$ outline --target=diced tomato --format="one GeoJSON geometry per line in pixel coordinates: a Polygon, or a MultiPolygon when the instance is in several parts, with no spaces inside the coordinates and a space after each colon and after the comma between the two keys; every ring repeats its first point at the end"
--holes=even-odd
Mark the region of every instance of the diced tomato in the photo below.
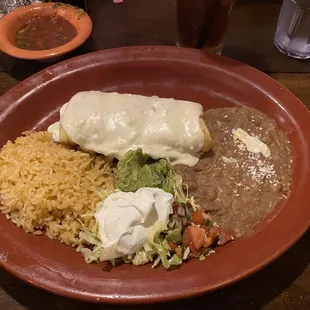
{"type": "Polygon", "coordinates": [[[208,232],[207,235],[209,237],[213,239],[211,240],[215,240],[218,237],[220,232],[219,228],[214,226],[215,227],[211,227],[208,232]]]}
{"type": "Polygon", "coordinates": [[[189,247],[190,249],[190,253],[193,253],[191,254],[195,256],[198,255],[198,250],[196,250],[192,242],[191,242],[189,247]]]}
{"type": "Polygon", "coordinates": [[[197,225],[201,225],[203,224],[205,220],[203,216],[204,211],[200,209],[196,211],[192,214],[192,222],[197,225]]]}
{"type": "Polygon", "coordinates": [[[192,232],[193,236],[192,238],[192,242],[196,250],[200,249],[204,244],[205,242],[206,237],[205,233],[201,228],[195,227],[193,228],[195,228],[192,232]]]}
{"type": "Polygon", "coordinates": [[[197,250],[201,248],[204,244],[206,239],[206,236],[204,230],[199,227],[195,226],[188,226],[185,230],[183,234],[183,240],[182,242],[183,246],[187,247],[193,245],[193,247],[197,250]]]}
{"type": "Polygon", "coordinates": [[[179,246],[177,247],[176,247],[175,251],[177,256],[181,258],[183,257],[183,253],[181,252],[183,252],[181,247],[179,246]]]}
{"type": "Polygon", "coordinates": [[[175,243],[171,240],[167,242],[169,243],[168,244],[171,250],[175,250],[177,248],[177,244],[175,243]]]}
{"type": "Polygon", "coordinates": [[[212,238],[208,237],[207,237],[203,245],[204,248],[210,247],[211,246],[213,242],[212,238]]]}
{"type": "Polygon", "coordinates": [[[189,257],[196,258],[198,258],[200,255],[199,250],[196,250],[192,244],[191,244],[190,248],[190,252],[189,257]]]}

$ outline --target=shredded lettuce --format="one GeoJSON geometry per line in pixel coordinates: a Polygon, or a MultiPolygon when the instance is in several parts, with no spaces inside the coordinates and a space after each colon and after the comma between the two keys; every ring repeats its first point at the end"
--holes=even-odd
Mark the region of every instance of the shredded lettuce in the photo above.
{"type": "Polygon", "coordinates": [[[179,215],[171,215],[169,220],[168,227],[170,230],[179,229],[181,232],[182,226],[182,221],[180,217],[177,216],[179,215]]]}
{"type": "Polygon", "coordinates": [[[199,257],[200,262],[201,261],[205,260],[206,256],[205,258],[205,254],[201,254],[199,257]]]}
{"type": "Polygon", "coordinates": [[[162,243],[163,246],[165,250],[169,251],[171,250],[168,243],[169,241],[173,241],[176,245],[177,244],[181,243],[182,239],[181,229],[177,228],[167,234],[162,243]]]}
{"type": "Polygon", "coordinates": [[[170,250],[171,250],[168,243],[167,239],[163,239],[162,243],[162,247],[165,248],[163,249],[167,251],[167,255],[170,256],[170,250]]]}
{"type": "Polygon", "coordinates": [[[181,176],[175,173],[173,173],[172,178],[173,182],[174,192],[176,202],[180,203],[185,204],[188,202],[188,195],[185,194],[183,188],[183,181],[181,176]]]}
{"type": "Polygon", "coordinates": [[[157,221],[154,225],[149,228],[147,234],[147,238],[148,242],[144,248],[148,254],[154,253],[157,257],[153,263],[153,267],[154,267],[161,263],[164,268],[168,269],[172,266],[174,266],[182,264],[182,259],[175,254],[171,255],[170,248],[168,244],[169,239],[175,241],[173,242],[179,243],[181,238],[182,238],[180,230],[177,229],[167,234],[162,233],[167,230],[167,225],[161,221],[157,221]]]}
{"type": "Polygon", "coordinates": [[[155,268],[161,261],[161,259],[159,255],[154,262],[152,266],[152,268],[155,268]]]}
{"type": "Polygon", "coordinates": [[[101,240],[96,236],[87,231],[81,231],[79,235],[81,240],[85,241],[90,244],[96,246],[100,246],[101,244],[101,240]]]}
{"type": "Polygon", "coordinates": [[[84,247],[83,249],[82,247],[80,251],[83,255],[84,259],[86,263],[98,262],[100,261],[100,257],[104,249],[103,247],[97,248],[96,247],[92,250],[89,249],[84,247]]]}
{"type": "Polygon", "coordinates": [[[188,204],[192,207],[193,211],[196,211],[200,206],[196,204],[194,197],[190,195],[189,194],[187,185],[183,183],[183,180],[181,176],[176,173],[172,170],[172,180],[174,191],[174,197],[176,202],[182,205],[187,206],[188,204]],[[186,192],[184,192],[184,187],[186,190],[186,192]]]}
{"type": "Polygon", "coordinates": [[[125,256],[122,258],[124,262],[128,264],[131,263],[132,263],[133,257],[135,256],[131,255],[126,255],[128,256],[125,256]]]}
{"type": "Polygon", "coordinates": [[[98,237],[94,234],[88,231],[85,230],[80,232],[79,236],[82,243],[87,243],[91,246],[93,247],[92,250],[88,248],[83,246],[78,246],[77,251],[81,252],[83,255],[84,259],[86,263],[98,262],[100,261],[100,257],[104,249],[101,242],[100,238],[98,237]]]}
{"type": "Polygon", "coordinates": [[[169,259],[168,264],[169,262],[169,267],[174,266],[181,265],[183,261],[182,258],[179,257],[175,254],[169,259]]]}
{"type": "Polygon", "coordinates": [[[154,225],[149,228],[147,232],[147,238],[148,242],[151,247],[156,253],[160,258],[160,260],[164,268],[170,268],[167,256],[170,256],[170,252],[163,246],[162,241],[164,240],[161,240],[160,235],[163,231],[167,229],[167,227],[165,223],[161,221],[157,221],[154,225]]]}
{"type": "Polygon", "coordinates": [[[188,246],[184,251],[183,256],[183,260],[186,260],[188,257],[190,253],[190,249],[188,246]]]}
{"type": "Polygon", "coordinates": [[[136,254],[132,260],[132,264],[136,266],[143,265],[151,261],[150,260],[150,259],[148,255],[144,250],[139,250],[141,251],[136,252],[136,254]]]}
{"type": "Polygon", "coordinates": [[[177,244],[181,243],[182,241],[182,237],[181,230],[182,229],[178,228],[174,230],[170,232],[169,232],[166,238],[167,241],[172,241],[177,244]]]}

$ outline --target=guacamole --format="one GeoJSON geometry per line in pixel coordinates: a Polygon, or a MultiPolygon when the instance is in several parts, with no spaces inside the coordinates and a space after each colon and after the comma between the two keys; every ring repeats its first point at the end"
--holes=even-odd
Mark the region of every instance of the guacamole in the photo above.
{"type": "Polygon", "coordinates": [[[121,190],[127,192],[134,192],[142,187],[150,187],[163,189],[166,192],[174,194],[174,174],[170,163],[166,159],[154,160],[149,155],[142,152],[143,151],[139,148],[135,150],[128,151],[118,163],[116,177],[116,187],[121,190]]]}

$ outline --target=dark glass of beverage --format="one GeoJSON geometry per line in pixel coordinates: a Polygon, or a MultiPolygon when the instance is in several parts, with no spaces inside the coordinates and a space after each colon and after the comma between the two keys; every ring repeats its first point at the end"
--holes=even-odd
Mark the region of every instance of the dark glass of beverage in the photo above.
{"type": "Polygon", "coordinates": [[[216,53],[221,53],[224,38],[229,22],[231,12],[236,0],[177,0],[177,18],[178,34],[177,45],[187,47],[202,49],[202,48],[216,53]]]}

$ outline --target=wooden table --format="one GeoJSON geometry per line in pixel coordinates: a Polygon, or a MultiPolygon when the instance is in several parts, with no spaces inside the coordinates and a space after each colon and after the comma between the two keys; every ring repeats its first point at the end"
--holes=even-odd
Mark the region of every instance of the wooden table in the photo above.
{"type": "MultiPolygon", "coordinates": [[[[156,309],[160,307],[168,309],[199,309],[226,310],[231,309],[250,310],[259,309],[270,310],[287,309],[310,310],[310,232],[308,231],[302,239],[281,257],[268,267],[251,277],[223,290],[219,291],[194,299],[162,305],[131,307],[135,309],[156,309]]],[[[230,28],[227,35],[226,45],[223,53],[228,56],[240,60],[266,72],[294,93],[310,110],[310,61],[297,61],[282,55],[273,47],[272,41],[281,1],[275,0],[240,0],[239,4],[234,11],[230,28]]],[[[108,32],[103,31],[95,25],[94,36],[92,42],[96,48],[113,47],[129,44],[135,45],[147,43],[158,44],[173,44],[175,39],[173,16],[175,5],[173,0],[165,0],[164,7],[159,5],[152,8],[152,17],[154,23],[159,20],[165,24],[158,34],[151,36],[142,30],[137,36],[137,30],[142,29],[141,23],[150,21],[144,18],[137,17],[137,23],[126,24],[125,15],[130,13],[130,3],[139,1],[142,5],[142,0],[127,0],[126,14],[109,1],[103,0],[90,0],[94,6],[97,1],[105,1],[108,10],[113,10],[105,17],[104,24],[108,32]]],[[[22,310],[99,309],[118,309],[122,307],[103,305],[95,305],[83,303],[50,294],[30,286],[17,279],[0,268],[0,310],[22,310]]],[[[47,65],[46,64],[16,60],[0,53],[0,96],[21,80],[47,65]]],[[[150,5],[140,6],[140,10],[147,10],[150,5]]],[[[143,0],[150,3],[156,0],[143,0]]]]}

